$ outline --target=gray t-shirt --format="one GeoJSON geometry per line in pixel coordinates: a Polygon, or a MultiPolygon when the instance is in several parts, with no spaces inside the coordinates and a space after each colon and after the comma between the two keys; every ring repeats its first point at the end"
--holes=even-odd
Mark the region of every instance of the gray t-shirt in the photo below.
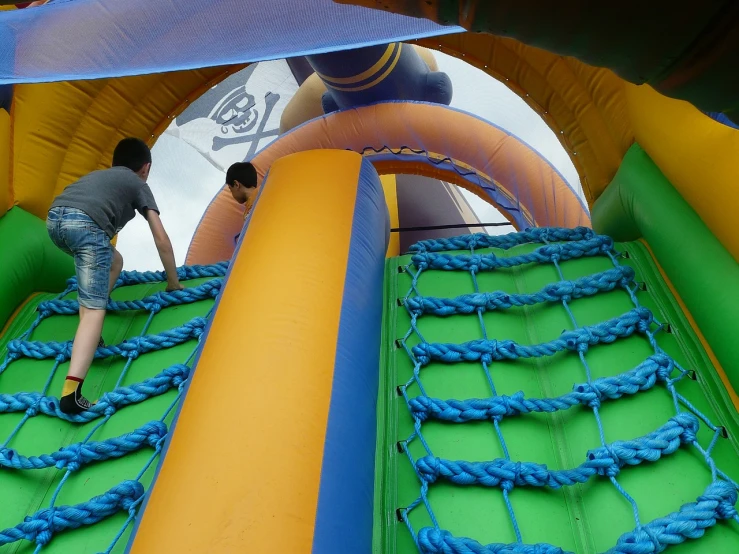
{"type": "Polygon", "coordinates": [[[94,171],[66,187],[62,193],[54,199],[51,207],[71,207],[83,211],[105,231],[108,236],[112,238],[135,216],[137,210],[144,216],[147,209],[159,211],[150,188],[136,173],[125,167],[113,167],[109,169],[94,171]]]}

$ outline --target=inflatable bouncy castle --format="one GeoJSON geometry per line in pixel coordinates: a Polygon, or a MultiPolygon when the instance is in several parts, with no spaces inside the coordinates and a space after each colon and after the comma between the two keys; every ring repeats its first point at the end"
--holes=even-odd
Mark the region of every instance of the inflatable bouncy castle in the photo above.
{"type": "Polygon", "coordinates": [[[626,0],[619,3],[401,0],[181,0],[175,3],[144,0],[41,0],[28,5],[1,0],[0,30],[0,553],[131,553],[450,554],[739,553],[739,345],[731,329],[739,317],[739,129],[739,80],[739,4],[720,0],[684,5],[626,0]],[[52,199],[80,175],[109,165],[115,144],[126,135],[144,137],[152,147],[166,132],[197,133],[196,104],[229,79],[271,60],[283,60],[296,84],[289,98],[236,91],[202,112],[218,130],[212,148],[238,147],[260,175],[256,199],[244,208],[223,188],[207,203],[179,271],[185,290],[166,293],[163,272],[124,270],[110,296],[101,345],[84,386],[98,404],[74,417],[60,412],[58,395],[68,365],[78,316],[74,262],[51,243],[43,222],[52,199]],[[515,92],[553,130],[576,170],[583,193],[531,144],[492,122],[450,105],[460,84],[438,67],[439,51],[477,67],[515,92]],[[497,236],[480,230],[459,190],[493,206],[513,229],[497,236]],[[418,213],[431,214],[435,225],[407,228],[418,213]],[[265,124],[280,101],[279,124],[265,124]]]}

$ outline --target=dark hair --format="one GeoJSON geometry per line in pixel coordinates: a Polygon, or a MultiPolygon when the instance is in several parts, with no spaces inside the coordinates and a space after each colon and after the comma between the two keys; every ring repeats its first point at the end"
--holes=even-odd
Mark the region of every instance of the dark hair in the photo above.
{"type": "Polygon", "coordinates": [[[137,173],[144,166],[152,161],[150,149],[144,141],[137,138],[129,137],[120,141],[116,147],[113,154],[113,161],[112,165],[115,167],[119,166],[126,167],[137,173]]]}
{"type": "Polygon", "coordinates": [[[257,186],[257,174],[256,170],[252,164],[248,162],[233,163],[229,168],[226,175],[226,183],[232,187],[237,180],[247,188],[252,188],[257,186]]]}

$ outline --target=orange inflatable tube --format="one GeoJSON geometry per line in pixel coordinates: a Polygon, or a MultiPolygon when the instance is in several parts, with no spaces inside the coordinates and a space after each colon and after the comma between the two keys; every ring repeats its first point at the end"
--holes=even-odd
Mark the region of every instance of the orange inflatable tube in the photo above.
{"type": "Polygon", "coordinates": [[[372,165],[354,152],[322,150],[295,154],[278,160],[259,196],[231,266],[166,450],[127,550],[128,554],[269,554],[357,554],[371,551],[373,527],[378,385],[384,264],[390,225],[380,181],[372,165]],[[336,187],[334,195],[320,196],[314,192],[325,181],[336,187]]]}
{"type": "MultiPolygon", "coordinates": [[[[590,226],[590,218],[585,206],[554,167],[532,148],[510,133],[473,115],[441,105],[416,102],[387,102],[332,113],[310,121],[285,134],[251,159],[262,179],[276,160],[293,153],[314,149],[332,149],[351,150],[368,156],[380,174],[411,173],[437,178],[463,186],[494,205],[519,228],[534,226],[590,226]]],[[[190,246],[186,263],[206,263],[229,258],[234,250],[236,236],[243,225],[243,213],[224,187],[207,209],[190,246]]],[[[331,194],[330,190],[314,190],[317,195],[331,194]]]]}

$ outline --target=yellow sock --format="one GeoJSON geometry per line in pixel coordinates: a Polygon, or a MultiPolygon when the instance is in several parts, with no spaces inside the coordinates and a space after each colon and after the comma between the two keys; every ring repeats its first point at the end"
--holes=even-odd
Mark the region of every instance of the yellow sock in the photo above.
{"type": "Polygon", "coordinates": [[[68,376],[65,380],[62,393],[62,397],[75,393],[82,383],[83,379],[68,376]]]}

